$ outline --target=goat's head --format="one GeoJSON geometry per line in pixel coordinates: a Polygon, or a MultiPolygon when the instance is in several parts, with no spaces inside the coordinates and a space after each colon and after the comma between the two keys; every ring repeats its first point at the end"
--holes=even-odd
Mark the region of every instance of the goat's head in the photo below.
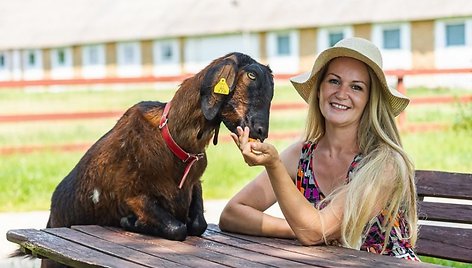
{"type": "Polygon", "coordinates": [[[202,111],[206,119],[210,121],[214,121],[218,123],[222,121],[230,131],[236,132],[236,126],[249,127],[250,131],[250,137],[262,141],[268,137],[270,105],[273,96],[274,86],[273,76],[269,67],[259,63],[247,55],[240,53],[231,53],[212,62],[207,68],[200,91],[202,111]]]}

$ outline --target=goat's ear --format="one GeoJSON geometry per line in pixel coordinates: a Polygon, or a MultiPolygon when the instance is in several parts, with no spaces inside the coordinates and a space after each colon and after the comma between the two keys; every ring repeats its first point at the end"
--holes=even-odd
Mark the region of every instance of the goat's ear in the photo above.
{"type": "Polygon", "coordinates": [[[220,110],[225,99],[233,90],[235,86],[235,82],[237,71],[237,64],[233,55],[215,61],[208,67],[203,79],[200,90],[201,100],[201,108],[206,119],[210,121],[214,119],[220,110]]]}

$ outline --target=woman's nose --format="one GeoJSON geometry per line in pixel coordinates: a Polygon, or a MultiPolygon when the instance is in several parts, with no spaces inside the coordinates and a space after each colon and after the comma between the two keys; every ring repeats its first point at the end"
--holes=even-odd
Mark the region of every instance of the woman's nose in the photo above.
{"type": "Polygon", "coordinates": [[[342,84],[342,86],[341,84],[336,92],[336,97],[340,99],[344,99],[348,98],[348,95],[349,85],[342,84]]]}

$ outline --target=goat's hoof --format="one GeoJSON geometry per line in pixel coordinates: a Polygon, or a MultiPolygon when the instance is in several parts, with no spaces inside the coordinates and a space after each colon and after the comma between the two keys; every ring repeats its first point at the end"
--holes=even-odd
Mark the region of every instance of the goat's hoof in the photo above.
{"type": "Polygon", "coordinates": [[[159,235],[160,236],[167,239],[171,240],[182,241],[187,237],[187,226],[182,223],[178,223],[180,224],[172,225],[168,225],[163,229],[159,235]]]}
{"type": "Polygon", "coordinates": [[[187,229],[188,235],[195,236],[199,236],[204,233],[207,228],[207,223],[203,215],[199,216],[201,217],[197,216],[191,223],[190,221],[187,225],[187,229]]]}
{"type": "Polygon", "coordinates": [[[134,230],[135,228],[137,219],[136,216],[132,215],[130,215],[126,217],[122,217],[120,221],[120,225],[125,229],[130,230],[134,230]]]}

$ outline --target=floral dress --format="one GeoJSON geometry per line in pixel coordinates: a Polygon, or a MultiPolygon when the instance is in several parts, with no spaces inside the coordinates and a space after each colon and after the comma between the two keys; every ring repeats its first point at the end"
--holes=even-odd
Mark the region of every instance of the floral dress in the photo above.
{"type": "MultiPolygon", "coordinates": [[[[420,261],[414,252],[411,245],[406,237],[408,236],[408,226],[405,218],[401,211],[389,235],[388,244],[384,252],[382,252],[386,230],[381,224],[385,216],[382,212],[372,219],[367,225],[368,230],[363,238],[363,242],[360,249],[364,251],[380,254],[388,255],[411,260],[420,261]]],[[[301,155],[298,167],[296,182],[296,186],[306,198],[310,202],[316,207],[325,196],[321,191],[314,175],[313,168],[312,156],[317,144],[312,142],[306,142],[302,148],[301,155]]],[[[362,154],[357,154],[350,165],[346,179],[348,181],[351,174],[362,158],[362,154]]]]}

